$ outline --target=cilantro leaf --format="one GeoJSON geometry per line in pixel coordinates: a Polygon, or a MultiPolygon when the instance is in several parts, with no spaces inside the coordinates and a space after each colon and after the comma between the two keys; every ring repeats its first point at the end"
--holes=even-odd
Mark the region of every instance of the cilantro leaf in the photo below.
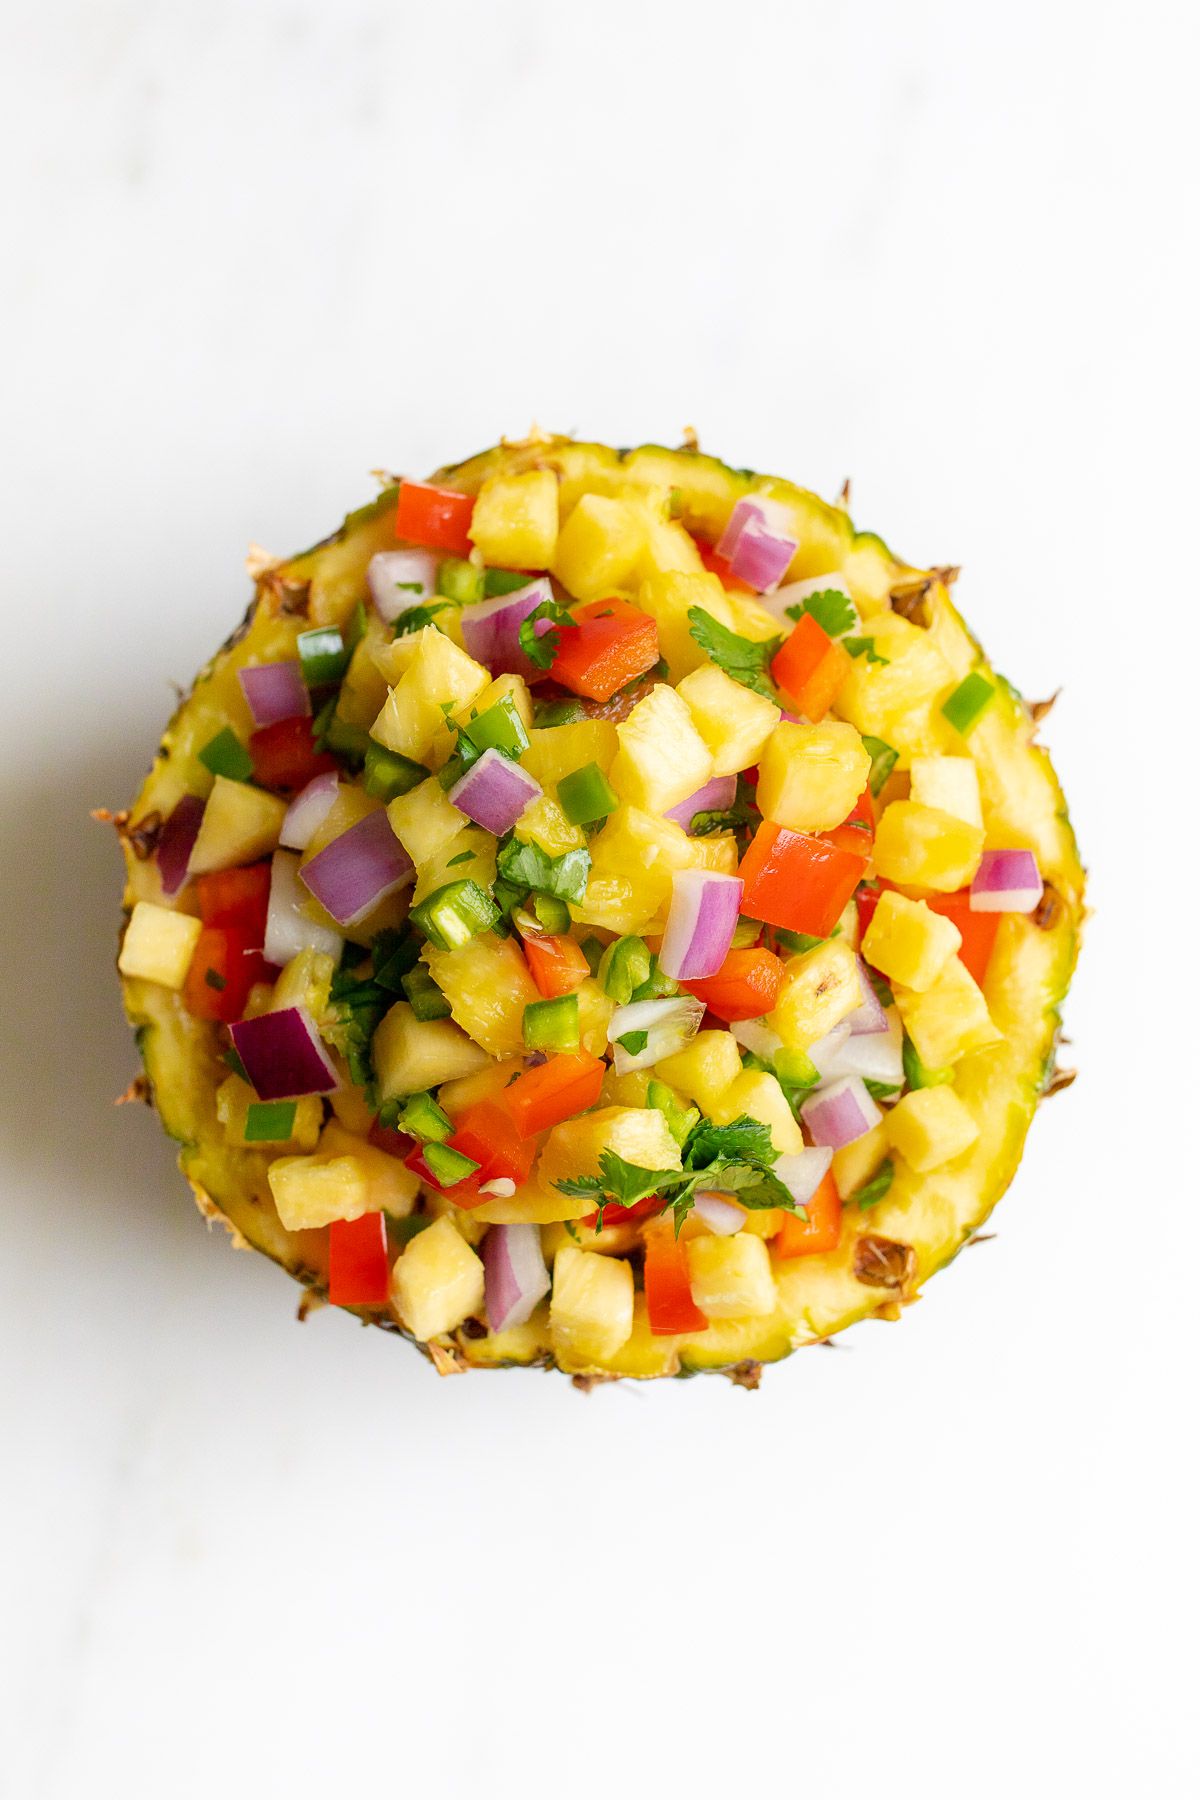
{"type": "Polygon", "coordinates": [[[631,1031],[621,1036],[615,1040],[630,1056],[636,1056],[646,1049],[649,1038],[649,1031],[631,1031]]]}
{"type": "Polygon", "coordinates": [[[777,1159],[778,1153],[773,1146],[769,1126],[746,1115],[742,1115],[729,1124],[720,1126],[705,1118],[694,1129],[687,1142],[685,1160],[689,1168],[707,1167],[718,1161],[753,1163],[767,1168],[777,1159]]]}
{"type": "Polygon", "coordinates": [[[568,1178],[555,1184],[560,1191],[572,1198],[595,1198],[599,1205],[601,1200],[630,1207],[660,1191],[663,1187],[683,1179],[680,1171],[648,1169],[628,1162],[611,1150],[605,1149],[599,1154],[599,1175],[568,1178]]]}
{"type": "Polygon", "coordinates": [[[898,759],[898,751],[878,737],[864,734],[862,741],[872,759],[869,777],[869,785],[872,796],[877,798],[890,776],[898,759]]]}
{"type": "MultiPolygon", "coordinates": [[[[398,617],[394,626],[394,637],[398,638],[417,631],[436,621],[436,615],[448,608],[452,603],[443,599],[412,607],[398,617]]],[[[419,584],[398,584],[402,586],[414,586],[414,591],[420,592],[419,584]]]]}
{"type": "Polygon", "coordinates": [[[769,679],[770,665],[782,642],[780,636],[758,643],[730,630],[702,608],[692,607],[688,613],[691,636],[712,662],[739,683],[769,699],[776,698],[769,679]]]}
{"type": "Polygon", "coordinates": [[[843,646],[851,656],[856,657],[866,654],[868,663],[887,666],[890,660],[876,651],[874,638],[867,636],[848,636],[842,639],[843,646]]]}
{"type": "Polygon", "coordinates": [[[550,669],[557,653],[561,627],[575,624],[571,614],[551,597],[539,603],[522,622],[519,629],[519,643],[522,650],[539,669],[550,669]],[[536,632],[536,624],[542,620],[551,620],[552,629],[542,634],[536,632]]]}
{"type": "Polygon", "coordinates": [[[797,622],[807,612],[830,637],[838,637],[850,630],[857,621],[854,607],[847,595],[841,589],[829,588],[812,593],[806,600],[786,608],[787,616],[797,622]]]}
{"type": "Polygon", "coordinates": [[[591,866],[590,854],[586,848],[572,850],[553,858],[535,843],[524,843],[512,836],[500,845],[497,860],[497,872],[500,879],[522,893],[534,891],[577,903],[582,900],[591,866]]]}
{"type": "Polygon", "coordinates": [[[900,1084],[884,1082],[867,1078],[864,1082],[868,1094],[875,1100],[887,1098],[900,1092],[900,1084]]]}
{"type": "Polygon", "coordinates": [[[890,1158],[882,1163],[874,1177],[853,1193],[850,1200],[862,1210],[866,1210],[883,1200],[891,1188],[894,1176],[894,1164],[890,1158]]]}

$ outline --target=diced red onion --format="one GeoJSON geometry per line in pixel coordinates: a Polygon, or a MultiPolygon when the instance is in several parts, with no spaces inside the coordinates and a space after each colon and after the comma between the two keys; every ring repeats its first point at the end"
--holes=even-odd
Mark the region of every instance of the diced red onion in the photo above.
{"type": "Polygon", "coordinates": [[[751,522],[742,530],[730,563],[731,573],[737,578],[746,582],[760,594],[768,594],[774,590],[786,572],[798,546],[798,540],[790,536],[777,536],[751,522]]]}
{"type": "Polygon", "coordinates": [[[678,996],[632,1003],[617,1008],[610,1019],[607,1030],[607,1040],[613,1047],[615,1073],[621,1075],[649,1066],[681,1049],[696,1035],[705,1009],[703,1001],[693,996],[682,994],[678,996]],[[630,1034],[644,1032],[648,1033],[646,1047],[638,1052],[629,1052],[617,1040],[630,1034]]]}
{"type": "Polygon", "coordinates": [[[436,590],[438,557],[429,550],[415,548],[376,553],[370,560],[367,570],[368,588],[377,613],[387,622],[392,623],[404,613],[427,600],[436,590]]]}
{"type": "Polygon", "coordinates": [[[266,1101],[298,1098],[335,1091],[339,1084],[339,1077],[318,1035],[315,1024],[305,1008],[291,1007],[234,1023],[229,1027],[235,1048],[259,1099],[266,1101]]]}
{"type": "Polygon", "coordinates": [[[310,696],[299,661],[282,661],[243,667],[238,670],[238,678],[256,728],[262,729],[294,717],[310,715],[311,711],[310,696]]]}
{"type": "Polygon", "coordinates": [[[732,559],[744,531],[751,526],[761,529],[766,529],[773,525],[779,529],[782,524],[782,516],[778,504],[762,496],[742,498],[735,505],[725,528],[715,547],[716,554],[728,561],[732,559]]]}
{"type": "Polygon", "coordinates": [[[790,711],[786,709],[781,709],[780,718],[781,722],[801,723],[809,723],[802,714],[790,711]]]}
{"type": "Polygon", "coordinates": [[[541,796],[543,790],[534,777],[494,747],[489,747],[448,790],[447,798],[460,812],[498,837],[512,828],[528,804],[541,796]]]}
{"type": "Polygon", "coordinates": [[[316,776],[295,795],[286,812],[280,834],[280,843],[283,847],[300,851],[306,849],[327,816],[337,796],[339,782],[337,771],[329,771],[316,776]]]}
{"type": "Polygon", "coordinates": [[[667,811],[664,816],[680,824],[690,835],[692,822],[697,813],[708,811],[724,811],[732,806],[736,797],[737,785],[737,775],[727,775],[713,778],[691,795],[667,811]]]}
{"type": "Polygon", "coordinates": [[[678,871],[673,878],[671,905],[658,959],[663,972],[675,980],[700,980],[716,974],[728,953],[738,921],[743,884],[740,878],[710,870],[678,871]]]}
{"type": "Polygon", "coordinates": [[[850,1037],[851,1031],[849,1021],[844,1020],[822,1038],[808,1048],[807,1054],[823,1080],[829,1080],[848,1072],[836,1066],[839,1053],[850,1037]]]}
{"type": "Polygon", "coordinates": [[[726,1194],[718,1191],[699,1191],[694,1196],[694,1212],[716,1234],[722,1236],[735,1234],[745,1224],[746,1211],[726,1194]]]}
{"type": "Polygon", "coordinates": [[[539,1228],[531,1224],[503,1224],[490,1227],[481,1247],[485,1276],[485,1297],[489,1328],[495,1333],[524,1324],[550,1288],[551,1279],[542,1254],[539,1228]]]}
{"type": "Polygon", "coordinates": [[[882,1118],[879,1109],[869,1095],[861,1078],[850,1075],[817,1089],[801,1106],[800,1115],[816,1145],[839,1149],[865,1135],[882,1118]]]}
{"type": "Polygon", "coordinates": [[[899,1088],[903,1082],[902,1032],[898,1021],[881,1032],[853,1035],[840,1026],[824,1040],[810,1049],[809,1054],[826,1083],[850,1075],[899,1088]]]}
{"type": "Polygon", "coordinates": [[[786,1186],[796,1206],[804,1206],[813,1196],[831,1167],[833,1149],[826,1147],[807,1147],[800,1152],[779,1157],[772,1166],[772,1173],[786,1186]]]}
{"type": "Polygon", "coordinates": [[[299,855],[280,849],[273,857],[264,950],[266,960],[281,967],[305,949],[311,949],[339,959],[345,940],[340,933],[308,916],[309,895],[299,878],[299,855]]]}
{"type": "Polygon", "coordinates": [[[163,825],[158,840],[155,854],[163,895],[169,898],[177,894],[187,880],[189,861],[205,810],[205,802],[192,795],[184,795],[177,803],[163,825]]]}
{"type": "MultiPolygon", "coordinates": [[[[529,677],[542,675],[520,646],[519,631],[526,618],[541,602],[553,600],[553,591],[547,578],[539,577],[523,587],[497,597],[463,607],[459,615],[465,648],[472,657],[489,668],[493,675],[508,673],[529,677]]],[[[534,627],[535,635],[540,636],[553,627],[550,620],[542,619],[534,627]]]]}
{"type": "Polygon", "coordinates": [[[372,812],[335,839],[299,870],[301,881],[338,924],[351,927],[359,922],[383,899],[415,876],[414,863],[393,833],[385,809],[372,812]]]}
{"type": "Polygon", "coordinates": [[[859,1035],[886,1031],[889,1025],[888,1012],[877,995],[865,962],[861,956],[857,960],[862,993],[862,1003],[848,1017],[851,1035],[859,1035]]]}
{"type": "Polygon", "coordinates": [[[772,1062],[778,1051],[783,1048],[783,1041],[780,1035],[766,1026],[760,1018],[734,1021],[730,1026],[731,1032],[737,1042],[746,1050],[768,1062],[772,1062]]]}
{"type": "Polygon", "coordinates": [[[1033,853],[1023,848],[983,851],[981,861],[970,888],[969,909],[976,912],[1002,912],[1031,913],[1041,900],[1044,891],[1042,879],[1033,853]]]}

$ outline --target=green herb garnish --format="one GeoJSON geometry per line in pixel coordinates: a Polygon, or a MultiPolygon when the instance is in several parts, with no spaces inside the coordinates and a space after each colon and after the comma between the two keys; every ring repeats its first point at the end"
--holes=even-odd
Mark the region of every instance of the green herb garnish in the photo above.
{"type": "Polygon", "coordinates": [[[767,698],[774,700],[775,694],[769,679],[770,664],[783,642],[779,636],[759,643],[743,637],[730,630],[701,607],[689,608],[690,634],[699,646],[719,668],[741,684],[767,698]]]}

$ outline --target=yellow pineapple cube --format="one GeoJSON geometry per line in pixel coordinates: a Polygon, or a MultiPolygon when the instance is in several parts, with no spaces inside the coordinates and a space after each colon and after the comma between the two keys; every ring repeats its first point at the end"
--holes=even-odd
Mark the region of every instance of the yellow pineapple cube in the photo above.
{"type": "Polygon", "coordinates": [[[871,618],[869,631],[882,662],[870,662],[866,656],[855,658],[838,692],[837,711],[862,733],[874,735],[893,745],[902,746],[911,753],[935,752],[941,748],[945,723],[938,718],[937,705],[955,678],[952,668],[927,631],[891,612],[871,618]]]}
{"type": "Polygon", "coordinates": [[[560,1221],[572,1221],[594,1213],[596,1207],[595,1196],[572,1198],[545,1183],[535,1171],[531,1179],[518,1187],[513,1195],[495,1196],[472,1208],[467,1215],[459,1214],[460,1221],[465,1218],[484,1224],[527,1223],[542,1225],[560,1221]]]}
{"type": "Polygon", "coordinates": [[[780,621],[752,596],[735,592],[728,594],[733,629],[739,634],[755,642],[766,641],[779,635],[780,621]]]}
{"type": "Polygon", "coordinates": [[[490,834],[469,826],[464,821],[457,834],[441,846],[430,858],[419,865],[412,894],[412,904],[416,905],[438,889],[456,880],[469,879],[486,891],[496,879],[497,840],[490,834]]]}
{"type": "MultiPolygon", "coordinates": [[[[656,1069],[637,1069],[618,1076],[611,1064],[606,1070],[601,1089],[601,1104],[633,1108],[644,1108],[649,1105],[648,1091],[651,1081],[659,1078],[656,1069]]],[[[683,1105],[683,1097],[676,1093],[673,1097],[683,1105]]]]}
{"type": "Polygon", "coordinates": [[[679,1089],[688,1099],[696,1102],[704,1112],[711,1114],[723,1095],[742,1072],[740,1049],[729,1030],[703,1029],[681,1050],[657,1063],[654,1069],[655,1076],[679,1089]]]}
{"type": "Polygon", "coordinates": [[[124,976],[147,980],[177,991],[183,987],[202,927],[199,919],[150,902],[140,901],[135,904],[125,932],[118,960],[118,968],[124,976]]]}
{"type": "Polygon", "coordinates": [[[686,1254],[692,1297],[697,1307],[711,1320],[770,1316],[775,1310],[776,1294],[769,1253],[763,1239],[751,1233],[739,1232],[729,1236],[698,1236],[686,1242],[686,1254]]]}
{"type": "Polygon", "coordinates": [[[269,1186],[281,1224],[290,1232],[324,1227],[336,1220],[355,1220],[370,1210],[368,1183],[364,1167],[357,1155],[345,1155],[328,1159],[315,1154],[278,1157],[269,1163],[267,1171],[269,1186]]]}
{"type": "Polygon", "coordinates": [[[571,850],[583,847],[587,841],[580,827],[568,820],[557,801],[548,794],[544,793],[525,807],[515,827],[515,835],[519,840],[536,844],[551,857],[557,857],[571,850]]]}
{"type": "Polygon", "coordinates": [[[932,985],[921,993],[898,987],[895,991],[896,1004],[906,1031],[923,1065],[934,1070],[947,1067],[968,1053],[999,1041],[1002,1035],[992,1021],[983,994],[957,955],[949,959],[932,985]]]}
{"type": "Polygon", "coordinates": [[[670,1132],[664,1115],[655,1108],[610,1106],[565,1121],[550,1130],[538,1164],[542,1183],[552,1189],[557,1182],[583,1175],[599,1175],[601,1153],[607,1149],[626,1161],[647,1169],[678,1170],[681,1166],[680,1148],[670,1132]]]}
{"type": "Polygon", "coordinates": [[[495,1098],[514,1076],[522,1072],[525,1066],[523,1057],[514,1056],[489,1063],[477,1071],[444,1084],[438,1092],[438,1103],[453,1121],[463,1112],[480,1101],[495,1098]]]}
{"type": "Polygon", "coordinates": [[[764,817],[793,831],[816,832],[831,829],[846,819],[866,786],[872,761],[856,728],[840,721],[830,720],[816,725],[782,721],[774,729],[762,754],[756,798],[764,817]]]}
{"type": "Polygon", "coordinates": [[[717,1124],[727,1124],[744,1115],[768,1125],[775,1150],[782,1155],[796,1154],[805,1148],[803,1134],[793,1114],[777,1078],[767,1071],[744,1070],[707,1110],[717,1124]]]}
{"type": "Polygon", "coordinates": [[[439,781],[432,777],[388,803],[387,811],[393,832],[418,868],[435,858],[464,828],[464,816],[448,799],[439,781]]]}
{"type": "Polygon", "coordinates": [[[588,1366],[613,1358],[632,1334],[634,1311],[634,1287],[632,1269],[626,1261],[566,1245],[558,1250],[554,1260],[550,1318],[551,1332],[559,1359],[588,1366]]]}
{"type": "MultiPolygon", "coordinates": [[[[502,939],[486,931],[455,950],[445,951],[427,943],[421,955],[450,1007],[453,1020],[493,1058],[519,1054],[524,1048],[523,1019],[525,1006],[540,998],[520,949],[512,939],[502,939]]],[[[470,1073],[470,1068],[455,1069],[454,1074],[470,1073]]]]}
{"type": "Polygon", "coordinates": [[[489,672],[433,625],[425,627],[417,636],[417,649],[404,674],[389,694],[371,728],[371,735],[387,748],[418,761],[424,761],[439,734],[445,735],[445,706],[454,712],[469,705],[490,684],[489,672]]]}
{"type": "Polygon", "coordinates": [[[910,796],[913,801],[943,811],[976,827],[983,828],[983,820],[978,770],[970,756],[947,756],[913,756],[910,769],[910,796]]]}
{"type": "Polygon", "coordinates": [[[764,1022],[781,1037],[788,1048],[806,1050],[830,1032],[864,1002],[856,955],[847,940],[842,936],[831,938],[786,962],[784,980],[775,1009],[764,1022]]]}
{"type": "Polygon", "coordinates": [[[448,1216],[443,1216],[413,1237],[393,1266],[390,1284],[392,1303],[399,1319],[418,1341],[424,1342],[452,1331],[467,1318],[482,1313],[484,1305],[484,1265],[448,1216]]]}
{"type": "Polygon", "coordinates": [[[259,788],[218,775],[210,792],[188,865],[188,874],[197,875],[239,866],[271,854],[277,846],[287,806],[284,800],[259,788]]]}
{"type": "Polygon", "coordinates": [[[399,665],[396,648],[409,640],[405,638],[388,642],[385,634],[390,629],[372,616],[366,634],[355,647],[338,695],[336,715],[344,724],[368,729],[387,698],[389,683],[387,671],[394,664],[399,665]]]}
{"type": "Polygon", "coordinates": [[[484,481],[475,502],[469,534],[486,563],[516,569],[548,569],[553,559],[558,535],[558,481],[552,469],[537,469],[515,474],[496,476],[484,481]]]}
{"type": "Polygon", "coordinates": [[[560,780],[593,762],[606,774],[618,749],[616,727],[611,721],[603,719],[584,719],[562,726],[531,730],[529,747],[520,759],[523,767],[537,780],[546,793],[556,793],[560,780]]]}
{"type": "Polygon", "coordinates": [[[842,1148],[834,1151],[831,1170],[839,1195],[845,1202],[861,1187],[872,1178],[888,1155],[889,1147],[885,1121],[881,1121],[865,1134],[842,1148]]]}
{"type": "Polygon", "coordinates": [[[696,728],[686,702],[665,682],[652,688],[616,729],[620,747],[608,777],[621,798],[646,811],[662,814],[696,791],[709,779],[713,765],[712,753],[696,728]]]}
{"type": "MultiPolygon", "coordinates": [[[[420,1178],[397,1158],[367,1141],[366,1136],[352,1131],[335,1118],[328,1121],[320,1132],[317,1151],[320,1156],[333,1159],[352,1155],[361,1166],[367,1186],[367,1212],[383,1211],[394,1217],[407,1217],[413,1210],[421,1187],[420,1178]]],[[[302,1100],[298,1105],[298,1112],[306,1104],[302,1100]]]]}
{"type": "Polygon", "coordinates": [[[951,893],[969,885],[979,865],[984,841],[984,830],[946,812],[911,800],[897,800],[886,807],[877,825],[874,854],[877,872],[889,881],[951,893]]]}
{"type": "Polygon", "coordinates": [[[692,671],[679,683],[676,691],[687,705],[695,725],[713,755],[712,776],[735,774],[756,764],[780,718],[779,708],[771,701],[740,684],[710,662],[692,671]]]}
{"type": "Polygon", "coordinates": [[[216,1091],[215,1106],[218,1120],[222,1125],[227,1142],[243,1149],[249,1147],[275,1154],[285,1150],[295,1153],[311,1153],[317,1146],[324,1114],[320,1097],[309,1095],[296,1101],[292,1132],[286,1140],[258,1142],[248,1146],[245,1134],[248,1109],[258,1099],[253,1088],[234,1073],[216,1091]]]}
{"type": "Polygon", "coordinates": [[[291,959],[283,968],[271,991],[270,1005],[264,1009],[280,1011],[300,1006],[314,1018],[320,1018],[328,1003],[335,965],[333,956],[307,947],[291,959]]]}
{"type": "Polygon", "coordinates": [[[916,1172],[925,1173],[958,1156],[975,1142],[979,1135],[979,1127],[963,1102],[949,1085],[940,1085],[912,1091],[904,1096],[885,1116],[884,1123],[888,1138],[893,1147],[916,1172]]]}
{"type": "Polygon", "coordinates": [[[924,991],[932,985],[950,957],[956,953],[962,943],[961,932],[952,921],[932,911],[924,901],[915,901],[891,890],[884,890],[863,940],[862,950],[866,960],[888,978],[917,991],[924,991]]]}
{"type": "Polygon", "coordinates": [[[572,908],[572,916],[582,922],[598,925],[620,934],[640,934],[669,905],[673,873],[696,865],[695,845],[678,824],[633,806],[621,805],[591,841],[591,870],[583,904],[572,908]]]}
{"type": "Polygon", "coordinates": [[[646,546],[647,524],[641,509],[630,501],[597,494],[584,494],[572,509],[559,532],[552,565],[555,574],[572,596],[584,601],[604,596],[628,585],[646,546]]]}
{"type": "Polygon", "coordinates": [[[657,623],[660,652],[667,663],[670,680],[675,683],[708,662],[705,654],[691,633],[689,610],[698,606],[730,630],[735,628],[732,610],[719,578],[715,574],[702,570],[698,572],[674,572],[655,575],[641,584],[637,597],[638,606],[653,617],[657,623]]]}
{"type": "Polygon", "coordinates": [[[367,1137],[375,1120],[376,1112],[368,1103],[364,1091],[356,1086],[351,1079],[348,1067],[343,1058],[325,1046],[337,1069],[342,1085],[327,1096],[335,1118],[358,1137],[367,1137]]]}
{"type": "Polygon", "coordinates": [[[728,874],[735,874],[740,860],[737,841],[730,833],[712,833],[707,835],[688,839],[691,849],[690,867],[728,874]]]}
{"type": "Polygon", "coordinates": [[[581,983],[576,991],[581,1051],[602,1058],[608,1049],[607,1029],[616,1005],[596,980],[589,977],[581,983]]]}
{"type": "Polygon", "coordinates": [[[418,1093],[474,1071],[486,1063],[488,1054],[451,1019],[417,1020],[409,1003],[401,1000],[389,1009],[372,1039],[372,1058],[381,1093],[389,1097],[418,1093]]]}

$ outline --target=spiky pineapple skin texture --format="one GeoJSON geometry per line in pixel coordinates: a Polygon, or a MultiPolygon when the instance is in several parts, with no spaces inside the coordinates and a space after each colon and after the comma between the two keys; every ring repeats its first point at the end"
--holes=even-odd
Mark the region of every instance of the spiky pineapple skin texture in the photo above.
{"type": "MultiPolygon", "coordinates": [[[[632,1333],[612,1355],[582,1360],[553,1328],[546,1301],[524,1326],[477,1338],[459,1330],[420,1348],[442,1371],[467,1367],[559,1366],[576,1376],[650,1378],[715,1371],[774,1361],[869,1316],[890,1317],[978,1231],[1014,1176],[1033,1115],[1053,1064],[1060,1008],[1074,970],[1084,909],[1084,876],[1060,787],[1025,704],[1005,682],[965,743],[954,742],[908,691],[895,702],[887,733],[878,733],[863,669],[855,668],[859,699],[844,714],[861,729],[886,736],[906,760],[935,752],[972,756],[993,841],[1029,846],[1060,903],[1048,925],[1010,914],[1001,924],[983,992],[1003,1040],[966,1056],[957,1066],[955,1088],[979,1126],[979,1137],[961,1156],[918,1176],[901,1161],[888,1197],[860,1219],[850,1207],[837,1251],[775,1264],[775,1311],[713,1321],[706,1332],[681,1340],[650,1335],[642,1293],[635,1296],[632,1333]],[[865,1285],[855,1267],[857,1241],[864,1232],[912,1247],[903,1287],[865,1285]]],[[[889,593],[926,579],[922,656],[937,652],[958,680],[973,669],[995,680],[941,581],[896,560],[877,536],[855,531],[845,512],[778,478],[737,471],[699,453],[646,446],[627,452],[558,438],[498,446],[436,475],[437,482],[476,495],[484,481],[548,470],[557,482],[562,517],[581,495],[671,488],[684,526],[715,540],[738,498],[765,493],[790,512],[800,544],[790,580],[840,570],[849,577],[863,622],[891,621],[889,593]]],[[[320,1298],[329,1278],[325,1231],[285,1231],[271,1199],[268,1151],[230,1146],[217,1115],[216,1095],[227,1077],[219,1026],[191,1017],[178,992],[135,976],[122,976],[124,998],[163,1126],[180,1144],[179,1162],[203,1213],[226,1224],[235,1244],[268,1255],[320,1298]]],[[[169,725],[129,817],[166,814],[184,792],[196,752],[226,721],[236,694],[236,671],[243,663],[292,655],[299,630],[344,621],[363,591],[367,563],[375,552],[393,547],[393,488],[312,549],[261,573],[247,622],[204,670],[169,725]],[[289,610],[306,594],[304,614],[289,610]]],[[[154,863],[140,859],[127,835],[125,907],[162,900],[154,863]]],[[[362,1311],[372,1324],[408,1335],[392,1310],[362,1311]]]]}

